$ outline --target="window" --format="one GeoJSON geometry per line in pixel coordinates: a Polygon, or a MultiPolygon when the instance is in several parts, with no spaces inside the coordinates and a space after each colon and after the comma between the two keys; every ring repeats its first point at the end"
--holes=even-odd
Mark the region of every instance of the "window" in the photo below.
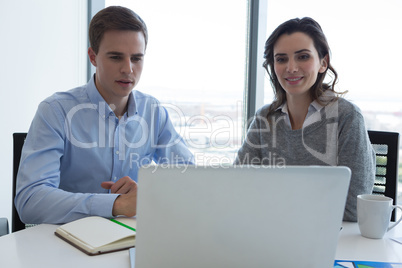
{"type": "Polygon", "coordinates": [[[242,140],[244,90],[245,86],[248,0],[213,0],[195,1],[177,0],[141,1],[105,0],[105,6],[116,5],[125,6],[133,10],[143,18],[147,25],[149,33],[149,40],[145,58],[145,63],[141,80],[136,89],[154,96],[166,107],[177,130],[186,141],[190,149],[194,153],[197,164],[204,165],[232,163],[242,140]]]}

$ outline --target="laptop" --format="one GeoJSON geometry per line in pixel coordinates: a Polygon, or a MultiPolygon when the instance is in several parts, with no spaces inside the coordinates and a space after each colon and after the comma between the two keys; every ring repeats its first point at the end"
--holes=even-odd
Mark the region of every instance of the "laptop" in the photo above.
{"type": "Polygon", "coordinates": [[[172,167],[153,166],[140,169],[137,208],[137,226],[135,268],[156,267],[171,268],[260,267],[316,267],[320,268],[333,267],[338,238],[341,226],[351,173],[347,167],[290,166],[286,167],[273,167],[239,166],[223,167],[178,166],[172,167]]]}

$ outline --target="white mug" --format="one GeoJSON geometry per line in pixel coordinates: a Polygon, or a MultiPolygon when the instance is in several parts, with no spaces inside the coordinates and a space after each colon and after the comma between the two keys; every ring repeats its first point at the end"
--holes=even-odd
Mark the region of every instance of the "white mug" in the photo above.
{"type": "Polygon", "coordinates": [[[361,233],[364,237],[377,239],[381,239],[387,231],[391,230],[394,227],[402,220],[402,216],[393,224],[389,227],[392,212],[396,207],[402,211],[402,206],[394,206],[392,203],[394,199],[385,196],[368,194],[357,195],[357,209],[358,225],[361,233]]]}

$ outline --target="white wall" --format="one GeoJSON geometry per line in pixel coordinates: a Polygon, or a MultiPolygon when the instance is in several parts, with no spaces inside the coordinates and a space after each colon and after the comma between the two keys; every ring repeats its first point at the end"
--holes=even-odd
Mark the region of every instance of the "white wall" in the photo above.
{"type": "Polygon", "coordinates": [[[7,217],[11,223],[12,163],[12,132],[27,132],[37,107],[41,100],[57,91],[64,91],[86,83],[87,37],[86,27],[87,23],[87,0],[24,0],[14,1],[0,0],[0,59],[0,109],[1,119],[0,124],[1,128],[0,135],[0,217],[7,217]]]}

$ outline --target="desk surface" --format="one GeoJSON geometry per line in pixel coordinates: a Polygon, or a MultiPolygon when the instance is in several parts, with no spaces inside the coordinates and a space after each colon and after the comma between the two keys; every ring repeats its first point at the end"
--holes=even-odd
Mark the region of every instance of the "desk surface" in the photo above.
{"type": "Polygon", "coordinates": [[[394,262],[398,262],[402,263],[402,245],[390,239],[391,238],[398,238],[402,237],[402,224],[398,224],[395,228],[386,233],[383,239],[370,239],[361,236],[357,223],[343,222],[343,228],[340,234],[335,258],[339,260],[349,260],[394,262]]]}
{"type": "Polygon", "coordinates": [[[0,237],[0,267],[16,267],[14,268],[39,267],[43,268],[50,267],[70,268],[91,267],[105,267],[109,268],[114,267],[129,268],[129,254],[127,250],[95,256],[88,256],[66,242],[54,235],[57,225],[43,224],[0,237]]]}
{"type": "MultiPolygon", "coordinates": [[[[72,267],[76,268],[83,267],[122,267],[130,267],[129,256],[128,250],[95,256],[88,256],[65,242],[54,235],[54,231],[59,226],[53,225],[43,224],[1,237],[0,238],[0,267],[62,267],[72,267]]],[[[371,239],[365,238],[360,235],[358,227],[356,223],[352,223],[344,222],[342,232],[341,230],[335,258],[339,260],[360,260],[371,261],[402,262],[402,245],[390,239],[392,237],[402,237],[402,224],[400,224],[385,235],[384,239],[371,239]]]]}

